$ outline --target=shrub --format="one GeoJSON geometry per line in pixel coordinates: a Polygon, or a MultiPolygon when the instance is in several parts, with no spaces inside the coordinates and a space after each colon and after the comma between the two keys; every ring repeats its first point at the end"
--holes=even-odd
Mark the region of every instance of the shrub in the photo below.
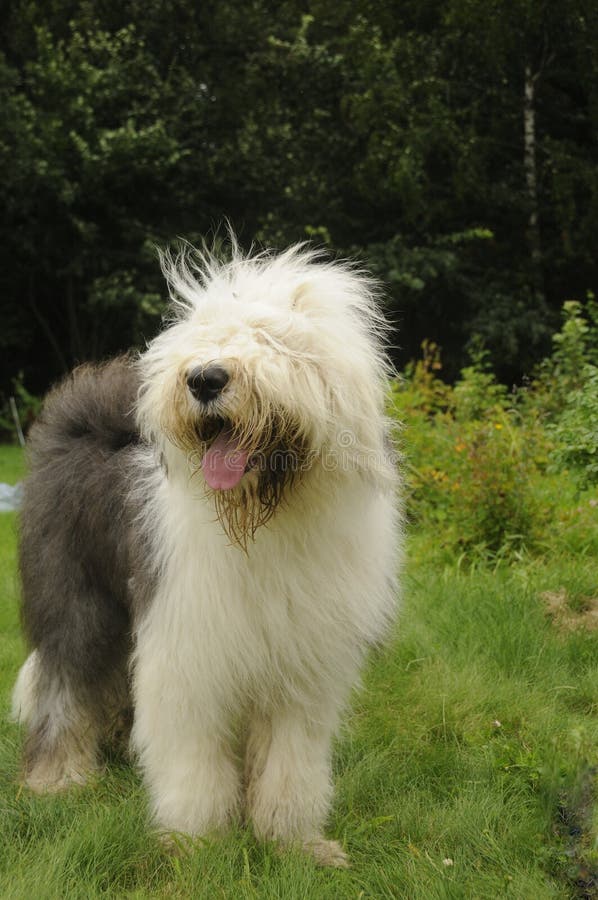
{"type": "Polygon", "coordinates": [[[455,417],[458,421],[465,422],[484,418],[489,415],[491,419],[494,410],[505,410],[508,401],[507,390],[505,386],[497,382],[495,376],[491,370],[488,353],[476,337],[470,349],[471,365],[462,369],[460,378],[456,384],[453,391],[455,417]]]}
{"type": "Polygon", "coordinates": [[[469,422],[467,426],[457,430],[455,448],[458,457],[455,467],[452,512],[456,543],[465,550],[494,554],[534,547],[541,533],[542,515],[534,488],[534,482],[537,471],[535,455],[538,436],[521,421],[515,410],[496,407],[493,415],[469,422]]]}
{"type": "Polygon", "coordinates": [[[398,429],[398,441],[403,451],[403,467],[408,513],[412,521],[419,521],[431,517],[437,520],[445,519],[448,506],[445,481],[447,477],[444,469],[447,453],[450,449],[450,438],[446,432],[446,425],[450,418],[453,401],[453,389],[437,377],[442,367],[439,347],[432,342],[424,341],[422,345],[422,358],[407,367],[404,374],[393,383],[390,395],[390,413],[397,422],[407,427],[398,429]]]}
{"type": "Polygon", "coordinates": [[[568,404],[571,393],[584,389],[585,378],[584,371],[587,365],[598,365],[598,305],[590,293],[584,308],[580,302],[571,300],[564,303],[562,310],[562,325],[560,331],[553,335],[553,353],[541,363],[530,386],[528,400],[547,414],[549,418],[556,419],[564,410],[568,404]]]}
{"type": "Polygon", "coordinates": [[[583,488],[598,483],[598,366],[587,364],[582,368],[581,374],[583,386],[569,394],[561,415],[550,429],[556,445],[550,456],[558,470],[571,468],[579,486],[583,488]]]}
{"type": "Polygon", "coordinates": [[[514,407],[505,387],[497,383],[487,364],[485,353],[478,348],[470,366],[465,368],[453,389],[436,377],[440,367],[438,348],[425,344],[423,359],[411,367],[394,387],[392,397],[394,413],[406,423],[401,438],[404,452],[408,512],[412,521],[436,525],[441,543],[465,554],[504,555],[534,546],[542,533],[543,515],[534,487],[539,465],[547,456],[545,433],[538,416],[531,413],[524,419],[514,407]]]}

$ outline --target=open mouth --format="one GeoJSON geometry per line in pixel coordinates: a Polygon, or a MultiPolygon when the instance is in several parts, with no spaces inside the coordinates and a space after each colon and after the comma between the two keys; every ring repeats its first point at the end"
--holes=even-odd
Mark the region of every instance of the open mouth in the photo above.
{"type": "Polygon", "coordinates": [[[209,415],[196,422],[195,428],[197,436],[201,442],[208,445],[212,443],[225,428],[232,429],[232,423],[223,417],[216,415],[209,415]]]}
{"type": "Polygon", "coordinates": [[[202,470],[207,484],[215,491],[229,490],[237,486],[244,474],[252,468],[249,452],[240,446],[231,423],[222,417],[211,417],[202,422],[198,430],[199,436],[208,446],[202,461],[202,470]]]}

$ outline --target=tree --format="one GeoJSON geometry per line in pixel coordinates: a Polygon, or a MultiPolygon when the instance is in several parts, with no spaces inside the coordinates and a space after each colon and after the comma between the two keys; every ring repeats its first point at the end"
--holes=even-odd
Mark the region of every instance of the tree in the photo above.
{"type": "Polygon", "coordinates": [[[402,3],[338,0],[255,0],[250,4],[180,0],[118,2],[10,0],[0,13],[6,52],[0,60],[0,91],[4,116],[0,123],[0,200],[2,204],[2,375],[5,380],[24,368],[27,383],[38,391],[76,360],[101,357],[141,342],[155,331],[165,296],[153,248],[183,236],[196,241],[229,217],[247,245],[254,239],[279,245],[306,238],[329,246],[333,252],[361,257],[389,287],[389,310],[400,326],[398,364],[416,354],[425,336],[441,343],[448,377],[460,369],[473,333],[482,336],[504,380],[517,378],[545,353],[562,301],[596,288],[595,234],[598,216],[598,177],[594,161],[598,107],[598,12],[580,0],[567,0],[558,6],[539,0],[406,0],[402,3]]]}

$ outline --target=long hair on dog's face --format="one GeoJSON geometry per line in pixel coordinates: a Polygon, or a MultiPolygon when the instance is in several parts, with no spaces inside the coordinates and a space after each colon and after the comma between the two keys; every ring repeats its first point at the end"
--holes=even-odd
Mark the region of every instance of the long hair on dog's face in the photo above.
{"type": "Polygon", "coordinates": [[[278,256],[267,253],[245,258],[233,243],[231,260],[222,263],[212,253],[185,250],[175,257],[168,252],[161,257],[172,300],[171,322],[139,359],[142,385],[136,414],[143,436],[162,450],[168,468],[186,460],[185,471],[203,478],[225,530],[233,542],[245,547],[257,528],[269,520],[293,484],[325,460],[329,469],[358,469],[385,481],[394,477],[385,442],[384,391],[389,371],[382,345],[385,326],[377,308],[373,281],[345,264],[322,262],[318,254],[295,247],[278,256]]]}

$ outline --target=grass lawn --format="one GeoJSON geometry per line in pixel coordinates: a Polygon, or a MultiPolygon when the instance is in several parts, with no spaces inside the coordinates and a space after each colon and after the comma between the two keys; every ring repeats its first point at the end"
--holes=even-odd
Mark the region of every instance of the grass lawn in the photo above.
{"type": "MultiPolygon", "coordinates": [[[[512,898],[591,897],[596,889],[596,817],[592,804],[598,741],[598,631],[592,603],[598,589],[598,523],[591,496],[584,495],[569,505],[555,525],[555,541],[542,556],[526,557],[508,566],[465,568],[437,553],[435,533],[412,533],[401,620],[387,649],[372,658],[364,682],[335,750],[336,796],[328,832],[345,843],[353,864],[348,871],[319,870],[297,853],[278,854],[241,829],[180,859],[163,853],[146,827],[145,797],[136,772],[115,760],[99,783],[53,799],[32,797],[18,785],[19,728],[3,719],[0,734],[0,898],[178,897],[271,898],[512,898]]],[[[0,515],[0,701],[6,710],[11,687],[24,651],[18,628],[14,515],[0,515]]],[[[21,472],[20,452],[0,447],[0,482],[15,479],[21,472]]]]}
{"type": "Polygon", "coordinates": [[[11,484],[15,484],[23,477],[25,468],[23,451],[16,445],[4,445],[0,444],[0,482],[11,484]]]}

